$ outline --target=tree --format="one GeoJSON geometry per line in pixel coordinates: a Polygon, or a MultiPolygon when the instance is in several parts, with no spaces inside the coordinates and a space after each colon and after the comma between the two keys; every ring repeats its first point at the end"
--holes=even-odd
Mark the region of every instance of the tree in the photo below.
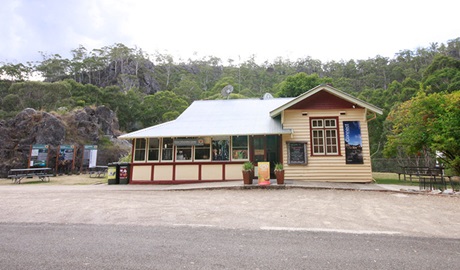
{"type": "Polygon", "coordinates": [[[385,146],[384,152],[386,156],[396,156],[399,151],[409,155],[418,156],[435,156],[437,152],[441,153],[443,163],[457,174],[460,174],[460,90],[449,94],[436,93],[429,95],[420,92],[416,97],[403,103],[390,112],[387,118],[387,122],[391,128],[390,134],[387,137],[388,140],[385,146]]]}
{"type": "Polygon", "coordinates": [[[71,106],[70,102],[71,94],[69,84],[63,81],[51,83],[31,81],[24,81],[26,82],[13,83],[9,89],[10,94],[18,95],[21,100],[22,109],[27,108],[33,108],[37,110],[55,110],[60,107],[65,106],[71,106]]]}
{"type": "Polygon", "coordinates": [[[422,85],[425,90],[429,93],[447,91],[451,92],[460,89],[460,60],[455,59],[451,57],[439,55],[434,59],[432,63],[428,66],[423,75],[422,85]]]}
{"type": "Polygon", "coordinates": [[[168,120],[172,120],[171,117],[175,115],[177,116],[181,113],[188,107],[188,103],[183,99],[171,91],[161,91],[151,95],[145,97],[142,105],[142,112],[143,112],[141,120],[144,126],[149,126],[161,123],[168,120]]]}
{"type": "Polygon", "coordinates": [[[200,98],[202,91],[199,84],[191,78],[188,76],[183,75],[177,86],[173,90],[173,91],[176,95],[181,97],[185,99],[189,104],[195,100],[201,99],[200,98]]]}
{"type": "Polygon", "coordinates": [[[64,79],[69,76],[69,69],[70,61],[67,59],[63,59],[59,54],[49,55],[44,54],[46,53],[41,52],[43,60],[40,64],[36,66],[36,70],[41,73],[44,78],[45,76],[45,81],[49,82],[53,82],[64,79]]]}
{"type": "Polygon", "coordinates": [[[279,86],[279,91],[277,92],[277,96],[282,97],[295,97],[323,83],[331,82],[330,78],[320,78],[316,73],[311,75],[306,75],[308,74],[302,72],[295,75],[287,77],[279,86]]]}
{"type": "Polygon", "coordinates": [[[88,57],[86,48],[84,46],[80,45],[77,49],[71,50],[71,51],[73,58],[70,62],[70,65],[71,73],[74,77],[74,80],[80,83],[82,83],[83,79],[83,73],[87,71],[87,69],[85,66],[86,61],[84,60],[88,57]]]}
{"type": "Polygon", "coordinates": [[[26,79],[30,76],[32,72],[32,68],[21,63],[17,64],[7,63],[2,66],[0,66],[0,76],[5,75],[12,81],[22,81],[26,79]]]}

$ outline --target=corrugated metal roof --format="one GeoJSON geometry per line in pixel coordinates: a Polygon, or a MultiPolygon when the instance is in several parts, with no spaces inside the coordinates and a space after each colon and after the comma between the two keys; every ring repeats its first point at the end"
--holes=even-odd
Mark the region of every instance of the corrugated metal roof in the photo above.
{"type": "Polygon", "coordinates": [[[187,137],[210,136],[237,135],[257,135],[280,134],[288,134],[292,131],[283,129],[279,118],[272,118],[269,113],[295,98],[275,98],[265,100],[257,99],[210,100],[198,101],[194,102],[175,120],[120,136],[123,139],[156,137],[187,137]]]}

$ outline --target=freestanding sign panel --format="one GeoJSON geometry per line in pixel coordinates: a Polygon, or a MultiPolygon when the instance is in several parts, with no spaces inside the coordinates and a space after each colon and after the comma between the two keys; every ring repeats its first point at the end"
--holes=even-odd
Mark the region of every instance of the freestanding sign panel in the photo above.
{"type": "Polygon", "coordinates": [[[362,151],[362,141],[360,125],[360,121],[345,121],[343,122],[345,142],[346,160],[346,164],[362,164],[364,163],[362,151]]]}
{"type": "Polygon", "coordinates": [[[57,158],[56,167],[56,171],[61,174],[64,173],[69,173],[74,170],[75,150],[75,146],[73,145],[60,145],[59,148],[57,158]]]}
{"type": "Polygon", "coordinates": [[[84,145],[83,163],[83,167],[86,168],[92,168],[96,167],[97,155],[97,145],[84,145]]]}
{"type": "Polygon", "coordinates": [[[258,183],[261,184],[267,184],[267,180],[269,184],[270,178],[270,163],[268,162],[258,162],[258,183]]]}
{"type": "Polygon", "coordinates": [[[29,163],[29,167],[33,168],[34,167],[47,167],[48,165],[48,151],[49,147],[48,145],[40,144],[34,144],[36,145],[32,145],[30,154],[29,163]]]}

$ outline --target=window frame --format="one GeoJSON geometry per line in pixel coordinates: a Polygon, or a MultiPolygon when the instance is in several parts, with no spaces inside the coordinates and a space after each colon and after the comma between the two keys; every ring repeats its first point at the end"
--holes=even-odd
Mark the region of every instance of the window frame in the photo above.
{"type": "Polygon", "coordinates": [[[212,137],[211,140],[211,161],[218,162],[226,162],[230,161],[230,152],[231,136],[221,136],[219,137],[212,137]],[[221,143],[225,141],[227,143],[221,143]]]}
{"type": "Polygon", "coordinates": [[[158,162],[160,159],[161,152],[160,150],[161,146],[161,142],[160,138],[148,138],[147,149],[147,162],[158,162]],[[156,150],[157,152],[157,159],[150,159],[151,151],[155,151],[156,150]],[[156,140],[157,144],[157,147],[151,147],[151,141],[154,141],[152,140],[156,140]]]}
{"type": "Polygon", "coordinates": [[[174,142],[173,138],[169,137],[164,137],[162,138],[161,139],[160,151],[161,159],[160,157],[161,162],[173,162],[175,156],[174,145],[173,141],[174,142]],[[170,159],[165,159],[165,155],[169,155],[168,154],[170,155],[170,159]],[[172,146],[169,148],[164,146],[168,146],[168,145],[172,146]]]}
{"type": "Polygon", "coordinates": [[[193,146],[177,146],[176,144],[175,149],[175,161],[178,162],[192,162],[193,160],[194,151],[193,150],[193,146]],[[180,151],[182,151],[182,154],[184,158],[181,159],[177,158],[181,155],[180,151]]]}
{"type": "Polygon", "coordinates": [[[309,119],[310,131],[310,148],[312,156],[341,156],[340,141],[340,131],[339,118],[331,116],[332,117],[313,117],[309,119]],[[332,147],[336,147],[336,151],[334,152],[327,150],[332,147]],[[330,136],[330,132],[335,132],[335,136],[330,136]],[[331,125],[331,120],[334,120],[335,125],[331,125]],[[317,150],[322,149],[322,152],[317,150]]]}
{"type": "Polygon", "coordinates": [[[249,140],[249,136],[247,135],[242,135],[240,136],[232,136],[231,139],[231,160],[234,161],[245,161],[249,160],[250,154],[249,140]],[[239,146],[235,147],[234,143],[234,139],[236,139],[240,137],[246,137],[246,145],[244,146],[239,146]],[[234,158],[239,156],[237,151],[244,151],[242,154],[246,156],[242,158],[234,158]]]}
{"type": "Polygon", "coordinates": [[[134,144],[133,162],[144,162],[146,161],[147,145],[147,138],[136,138],[134,144]],[[143,140],[144,144],[143,148],[138,148],[140,140],[143,140]],[[137,152],[144,153],[139,156],[143,156],[143,159],[136,159],[138,156],[137,152]]]}
{"type": "Polygon", "coordinates": [[[197,145],[193,147],[193,161],[203,162],[206,161],[210,161],[211,159],[211,139],[212,138],[208,137],[204,139],[204,144],[202,145],[197,145]],[[202,157],[197,157],[197,151],[201,152],[204,154],[206,151],[207,149],[207,158],[204,158],[205,155],[202,155],[202,157]]]}

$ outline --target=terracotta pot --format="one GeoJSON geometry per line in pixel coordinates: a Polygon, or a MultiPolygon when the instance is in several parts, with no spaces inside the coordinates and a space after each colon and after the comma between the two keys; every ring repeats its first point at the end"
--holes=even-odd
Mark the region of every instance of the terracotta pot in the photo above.
{"type": "Polygon", "coordinates": [[[275,171],[275,174],[278,186],[279,185],[284,185],[284,172],[285,174],[284,170],[280,170],[282,171],[275,171]]]}
{"type": "Polygon", "coordinates": [[[245,185],[249,185],[252,184],[253,178],[253,171],[242,171],[243,175],[243,181],[245,185]]]}

